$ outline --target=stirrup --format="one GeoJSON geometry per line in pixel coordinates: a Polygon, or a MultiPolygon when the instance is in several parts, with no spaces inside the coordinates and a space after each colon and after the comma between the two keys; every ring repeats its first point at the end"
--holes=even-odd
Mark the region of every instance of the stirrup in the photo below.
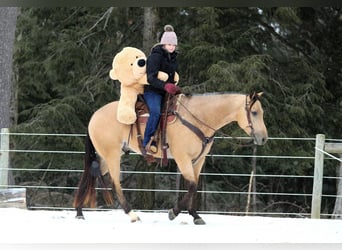
{"type": "Polygon", "coordinates": [[[156,141],[155,142],[153,135],[150,140],[146,146],[145,149],[148,153],[152,154],[156,154],[158,151],[158,149],[156,141]]]}
{"type": "Polygon", "coordinates": [[[156,160],[149,150],[147,150],[147,145],[144,149],[144,147],[141,148],[141,152],[143,156],[148,164],[149,166],[151,163],[155,163],[156,161],[156,160]]]}

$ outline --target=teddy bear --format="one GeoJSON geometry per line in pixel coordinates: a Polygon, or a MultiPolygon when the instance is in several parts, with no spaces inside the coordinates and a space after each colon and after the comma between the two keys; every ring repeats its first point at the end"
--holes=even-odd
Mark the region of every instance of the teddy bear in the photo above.
{"type": "MultiPolygon", "coordinates": [[[[120,96],[117,113],[117,117],[118,121],[124,124],[133,124],[136,120],[135,104],[137,100],[138,94],[143,94],[144,90],[144,85],[148,84],[147,80],[146,67],[146,57],[144,53],[140,50],[136,48],[132,47],[124,47],[120,52],[116,54],[113,60],[112,67],[109,73],[111,79],[120,81],[121,84],[120,89],[120,96]]],[[[158,78],[161,80],[166,81],[168,77],[167,73],[159,71],[158,78]]],[[[176,73],[174,79],[177,85],[180,76],[176,73]]]]}
{"type": "Polygon", "coordinates": [[[120,90],[120,96],[117,113],[117,118],[119,122],[126,124],[131,124],[135,122],[136,118],[135,105],[138,95],[144,93],[144,85],[147,84],[146,67],[146,57],[144,53],[140,50],[136,48],[130,47],[124,47],[120,52],[116,54],[113,60],[112,67],[109,73],[111,79],[117,80],[121,83],[120,90]]]}

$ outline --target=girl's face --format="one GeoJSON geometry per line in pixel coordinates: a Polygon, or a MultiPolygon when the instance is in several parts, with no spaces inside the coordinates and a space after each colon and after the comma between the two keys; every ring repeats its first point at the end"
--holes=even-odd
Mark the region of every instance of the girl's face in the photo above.
{"type": "Polygon", "coordinates": [[[171,53],[175,51],[176,47],[176,45],[169,44],[165,44],[164,47],[169,53],[171,53]]]}

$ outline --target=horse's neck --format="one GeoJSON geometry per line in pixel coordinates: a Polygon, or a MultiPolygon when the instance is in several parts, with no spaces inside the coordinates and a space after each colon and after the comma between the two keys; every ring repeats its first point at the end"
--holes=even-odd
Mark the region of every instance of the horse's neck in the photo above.
{"type": "MultiPolygon", "coordinates": [[[[196,96],[191,97],[188,105],[189,109],[193,116],[200,120],[207,125],[217,130],[229,123],[237,120],[237,115],[243,104],[244,106],[245,96],[241,94],[214,94],[210,95],[196,96]]],[[[199,125],[200,125],[200,122],[194,121],[199,125]]]]}

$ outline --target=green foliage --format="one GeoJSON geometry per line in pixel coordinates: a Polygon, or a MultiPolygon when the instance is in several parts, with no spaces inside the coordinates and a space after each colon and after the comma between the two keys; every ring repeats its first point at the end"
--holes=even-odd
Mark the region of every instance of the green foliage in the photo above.
{"type": "MultiPolygon", "coordinates": [[[[341,12],[338,8],[326,7],[317,9],[284,7],[274,8],[158,8],[159,18],[157,26],[161,33],[165,24],[172,23],[179,38],[179,64],[180,84],[185,92],[236,92],[249,93],[253,91],[264,91],[262,99],[266,124],[270,137],[312,137],[319,132],[331,137],[340,137],[342,132],[341,119],[342,87],[341,12]]],[[[85,133],[90,116],[98,107],[119,97],[119,84],[109,79],[108,75],[114,55],[123,47],[130,46],[142,48],[143,8],[78,8],[23,8],[17,25],[17,38],[14,57],[17,70],[18,88],[18,124],[13,130],[24,132],[55,133],[85,133]]],[[[25,168],[82,168],[82,160],[62,155],[48,155],[14,154],[13,165],[25,168]]],[[[257,172],[269,174],[310,174],[312,162],[305,160],[296,162],[283,159],[257,159],[257,172]]],[[[64,150],[67,144],[69,150],[83,150],[83,138],[37,139],[15,139],[14,143],[17,148],[64,150]]],[[[307,156],[312,155],[313,143],[300,144],[296,141],[275,140],[258,149],[258,155],[290,155],[307,156]]],[[[206,171],[228,173],[250,173],[251,159],[230,158],[207,161],[206,171]]],[[[208,181],[208,188],[220,190],[228,186],[237,191],[246,189],[247,180],[216,177],[208,181]]],[[[258,188],[267,191],[283,191],[290,186],[295,193],[302,185],[293,181],[269,181],[258,178],[258,188]]],[[[218,141],[213,148],[213,153],[252,154],[251,148],[241,148],[225,141],[218,141]]],[[[226,134],[236,136],[245,135],[234,123],[221,131],[226,134]]],[[[22,182],[36,178],[33,174],[15,177],[22,182]]],[[[232,198],[212,197],[213,201],[225,204],[232,198]]],[[[72,183],[70,176],[57,179],[62,183],[72,183]]],[[[231,208],[240,203],[242,210],[245,204],[236,198],[231,208]]],[[[270,201],[260,197],[260,201],[265,207],[270,201]]],[[[56,181],[52,177],[43,180],[49,183],[56,181]]],[[[310,186],[310,182],[303,182],[304,189],[310,186]]],[[[127,165],[135,166],[134,160],[127,165]]]]}

